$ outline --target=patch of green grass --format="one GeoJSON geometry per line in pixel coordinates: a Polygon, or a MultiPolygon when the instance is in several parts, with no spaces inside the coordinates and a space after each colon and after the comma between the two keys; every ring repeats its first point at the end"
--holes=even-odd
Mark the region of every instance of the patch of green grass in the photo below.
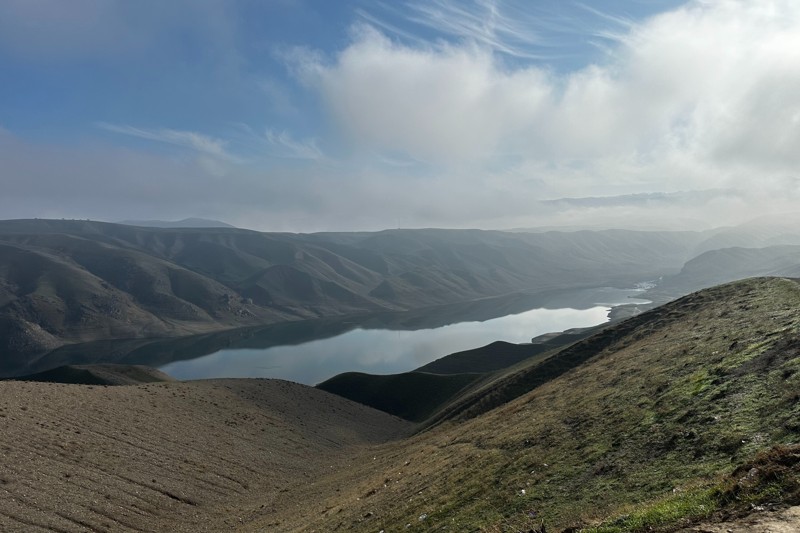
{"type": "Polygon", "coordinates": [[[749,344],[742,349],[736,351],[732,351],[731,355],[726,356],[722,361],[718,368],[722,370],[732,370],[757,357],[770,348],[774,342],[774,339],[766,339],[755,342],[749,344]]]}
{"type": "Polygon", "coordinates": [[[583,529],[583,533],[630,533],[655,530],[687,520],[693,521],[709,517],[718,507],[715,490],[709,489],[699,489],[685,492],[679,492],[656,502],[643,506],[602,525],[583,529]]]}
{"type": "Polygon", "coordinates": [[[691,395],[695,396],[708,389],[712,381],[710,377],[707,369],[701,369],[690,376],[691,390],[691,395]]]}
{"type": "Polygon", "coordinates": [[[628,513],[606,521],[597,526],[581,529],[581,533],[635,533],[673,528],[679,525],[706,519],[723,510],[728,514],[739,514],[748,512],[756,506],[767,504],[785,504],[794,505],[800,503],[800,445],[789,446],[777,446],[757,454],[749,461],[734,470],[721,482],[709,488],[701,488],[677,493],[656,501],[635,507],[628,513]]]}

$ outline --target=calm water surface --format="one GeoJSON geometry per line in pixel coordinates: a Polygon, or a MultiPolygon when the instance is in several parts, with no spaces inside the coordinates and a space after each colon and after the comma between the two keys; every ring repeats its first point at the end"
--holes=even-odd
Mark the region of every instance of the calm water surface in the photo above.
{"type": "Polygon", "coordinates": [[[478,322],[462,322],[434,328],[412,330],[372,329],[357,328],[332,337],[293,345],[274,346],[261,349],[226,349],[191,360],[171,362],[159,368],[179,380],[228,377],[264,377],[285,379],[310,385],[314,385],[342,372],[355,371],[377,374],[390,374],[409,371],[451,353],[479,347],[498,340],[515,343],[530,342],[531,338],[545,333],[579,327],[588,327],[605,322],[611,306],[627,303],[648,303],[634,298],[638,291],[603,288],[583,291],[577,299],[574,293],[564,301],[564,307],[549,306],[478,322]]]}

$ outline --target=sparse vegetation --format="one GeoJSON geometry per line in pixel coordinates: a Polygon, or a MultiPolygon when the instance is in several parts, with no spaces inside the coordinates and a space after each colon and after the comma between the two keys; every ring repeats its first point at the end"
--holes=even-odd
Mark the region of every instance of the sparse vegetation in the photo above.
{"type": "Polygon", "coordinates": [[[800,445],[779,445],[761,452],[753,458],[737,468],[722,481],[709,488],[680,491],[662,499],[633,508],[630,513],[605,522],[600,525],[581,529],[581,533],[637,533],[647,531],[667,531],[678,526],[716,516],[721,518],[746,514],[754,510],[783,505],[800,505],[800,445]]]}
{"type": "Polygon", "coordinates": [[[681,492],[648,504],[633,508],[630,513],[622,515],[601,525],[592,527],[582,528],[580,533],[631,533],[655,530],[677,525],[688,520],[697,520],[710,517],[717,508],[717,503],[712,489],[681,492]]]}
{"type": "MultiPolygon", "coordinates": [[[[754,508],[800,503],[800,334],[800,285],[793,280],[772,278],[737,282],[691,295],[608,328],[552,354],[541,354],[475,384],[470,397],[462,388],[454,404],[475,398],[437,418],[437,425],[420,425],[417,434],[390,442],[356,444],[339,463],[318,458],[302,479],[288,480],[278,506],[269,491],[255,491],[238,484],[236,496],[220,504],[235,511],[206,508],[191,493],[201,490],[188,479],[180,492],[168,490],[169,504],[189,515],[242,516],[237,526],[247,531],[465,531],[508,532],[573,529],[593,533],[641,533],[645,531],[666,531],[700,520],[717,520],[749,512],[754,508]]],[[[328,404],[327,393],[315,391],[314,423],[304,418],[305,405],[277,408],[264,423],[278,420],[298,445],[336,450],[359,427],[361,414],[342,417],[340,411],[351,402],[328,404]],[[318,426],[329,428],[324,435],[310,430],[318,426]]],[[[244,419],[226,417],[225,405],[212,405],[222,425],[248,430],[247,447],[268,438],[280,442],[284,433],[257,435],[244,419]]],[[[285,456],[296,465],[307,460],[282,447],[281,455],[259,454],[258,461],[285,456]]],[[[383,392],[422,383],[425,374],[391,384],[383,392]]],[[[166,392],[192,388],[183,384],[147,385],[166,392]]],[[[247,486],[260,487],[261,472],[241,467],[252,479],[247,486]]],[[[454,386],[470,388],[461,375],[452,375],[454,386]]],[[[415,405],[418,418],[425,418],[424,398],[415,405]]],[[[128,445],[104,441],[109,453],[128,445]]],[[[183,473],[181,464],[168,462],[165,467],[183,473]]],[[[147,400],[146,389],[134,393],[147,400]]],[[[221,447],[214,451],[224,458],[226,451],[221,447]]],[[[224,440],[225,428],[214,435],[224,440]]],[[[216,387],[212,381],[198,387],[216,387]]]]}
{"type": "Polygon", "coordinates": [[[570,527],[604,527],[627,531],[704,517],[729,506],[718,496],[723,477],[765,449],[799,442],[797,392],[800,388],[798,369],[800,318],[800,285],[786,279],[758,279],[730,284],[691,295],[613,327],[558,354],[573,353],[580,361],[538,377],[537,370],[547,368],[546,361],[519,368],[482,390],[496,407],[490,410],[464,411],[406,442],[393,444],[376,454],[374,461],[331,483],[353,487],[352,495],[375,491],[366,501],[342,494],[327,501],[336,514],[324,513],[309,525],[333,531],[368,531],[409,523],[410,532],[438,529],[508,531],[545,522],[549,530],[570,527]],[[506,383],[519,383],[521,375],[533,388],[514,399],[506,383]],[[424,524],[411,520],[425,513],[424,524]]]}

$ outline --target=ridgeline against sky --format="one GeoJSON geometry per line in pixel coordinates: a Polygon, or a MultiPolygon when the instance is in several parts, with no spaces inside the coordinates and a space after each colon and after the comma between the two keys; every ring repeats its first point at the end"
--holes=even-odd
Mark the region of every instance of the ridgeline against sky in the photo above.
{"type": "Polygon", "coordinates": [[[340,1],[314,0],[141,2],[86,0],[8,0],[0,3],[0,208],[4,218],[174,219],[197,216],[262,230],[317,231],[431,226],[505,228],[547,225],[685,228],[736,223],[769,211],[792,210],[800,195],[800,3],[794,0],[599,1],[525,0],[340,1]]]}

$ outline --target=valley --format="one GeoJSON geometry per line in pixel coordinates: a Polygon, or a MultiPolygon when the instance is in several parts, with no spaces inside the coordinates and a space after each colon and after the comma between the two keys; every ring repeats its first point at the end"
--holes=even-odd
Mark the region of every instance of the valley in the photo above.
{"type": "Polygon", "coordinates": [[[0,533],[800,533],[800,2],[785,0],[381,0],[171,0],[0,0],[0,533]]]}
{"type": "Polygon", "coordinates": [[[473,230],[391,230],[373,233],[274,234],[229,228],[147,228],[87,221],[16,220],[0,222],[0,350],[11,358],[40,355],[64,345],[99,340],[181,336],[241,327],[323,317],[411,310],[526,292],[534,295],[556,290],[609,286],[630,287],[633,283],[679,272],[691,246],[703,236],[684,232],[653,233],[610,230],[597,232],[523,234],[473,230]]]}
{"type": "Polygon", "coordinates": [[[415,425],[318,390],[274,380],[166,382],[113,387],[21,382],[1,382],[6,430],[1,445],[16,466],[4,482],[3,519],[10,528],[23,523],[60,530],[157,530],[168,525],[173,530],[312,531],[476,530],[499,531],[531,529],[544,522],[550,532],[576,526],[591,531],[638,531],[647,527],[673,527],[752,510],[749,505],[800,505],[798,435],[800,375],[797,342],[800,284],[786,278],[764,278],[730,284],[692,294],[550,351],[487,374],[475,381],[463,381],[451,397],[415,425]],[[780,454],[780,476],[759,481],[771,459],[758,453],[780,454]],[[202,433],[202,455],[193,460],[192,443],[202,433]],[[25,462],[27,446],[34,446],[38,460],[25,462]],[[152,451],[131,455],[125,451],[135,444],[152,451]],[[746,468],[752,482],[744,483],[735,468],[746,468]],[[80,483],[81,491],[64,491],[65,483],[80,483]],[[202,402],[203,417],[179,415],[196,412],[202,402]],[[249,457],[246,467],[235,462],[249,457]]]}
{"type": "MultiPolygon", "coordinates": [[[[800,285],[788,277],[754,278],[702,289],[720,282],[762,273],[794,276],[795,245],[778,242],[761,249],[741,247],[714,249],[712,243],[732,240],[730,231],[703,233],[594,232],[519,234],[457,230],[404,230],[367,234],[263,234],[230,228],[143,228],[90,222],[37,220],[0,223],[4,374],[17,378],[0,382],[0,413],[7,426],[0,447],[9,467],[0,486],[8,496],[0,506],[0,525],[7,530],[80,531],[435,531],[569,531],[617,533],[673,529],[733,519],[765,505],[783,509],[798,504],[799,354],[800,285]],[[355,335],[374,354],[384,332],[402,346],[405,332],[423,328],[452,329],[464,343],[447,357],[445,348],[411,348],[400,360],[419,349],[427,358],[396,372],[340,367],[315,387],[243,373],[247,379],[222,379],[234,360],[227,359],[200,380],[180,381],[151,367],[173,369],[230,350],[285,348],[292,359],[317,343],[323,352],[353,352],[337,339],[355,335]],[[528,335],[515,341],[472,342],[470,320],[493,322],[531,315],[535,312],[600,312],[588,322],[534,329],[526,322],[512,326],[528,335]],[[645,280],[643,290],[621,291],[645,280]]],[[[734,232],[740,245],[752,237],[734,232]]],[[[255,364],[270,365],[260,354],[255,364]]]]}

